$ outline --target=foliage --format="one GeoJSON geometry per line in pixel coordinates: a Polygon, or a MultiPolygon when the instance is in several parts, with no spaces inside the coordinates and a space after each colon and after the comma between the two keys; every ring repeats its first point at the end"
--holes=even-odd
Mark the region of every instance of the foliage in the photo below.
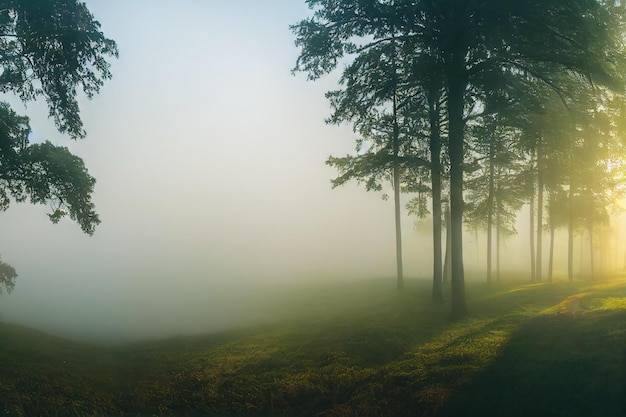
{"type": "Polygon", "coordinates": [[[49,204],[53,207],[49,217],[55,223],[67,215],[73,220],[77,221],[85,233],[92,234],[95,227],[100,221],[91,201],[95,179],[89,175],[82,159],[71,154],[67,148],[53,145],[49,142],[29,144],[28,136],[30,129],[27,118],[16,114],[6,103],[0,103],[0,210],[6,210],[9,206],[11,197],[18,202],[29,201],[34,204],[49,204]]]}
{"type": "MultiPolygon", "coordinates": [[[[88,98],[99,92],[105,80],[112,78],[106,56],[118,57],[116,42],[105,37],[85,4],[74,0],[5,0],[0,3],[0,93],[15,93],[24,103],[43,97],[47,103],[50,116],[61,133],[66,133],[73,139],[82,138],[86,135],[80,115],[77,97],[80,91],[88,98]]],[[[84,232],[91,235],[100,221],[91,198],[96,180],[89,175],[82,159],[71,154],[67,148],[56,146],[49,142],[31,144],[28,139],[31,132],[28,117],[19,115],[5,102],[0,102],[0,210],[7,210],[12,198],[17,202],[29,201],[34,204],[49,204],[52,209],[48,216],[54,224],[66,215],[78,223],[84,232]]],[[[14,285],[15,269],[3,263],[2,282],[10,292],[14,285]]]]}
{"type": "Polygon", "coordinates": [[[15,279],[17,276],[15,269],[10,265],[4,262],[0,258],[0,293],[1,295],[4,287],[9,294],[12,291],[15,285],[15,279]]]}
{"type": "Polygon", "coordinates": [[[499,226],[501,231],[509,235],[515,234],[516,215],[527,200],[532,191],[529,186],[528,169],[520,148],[519,131],[508,126],[504,120],[492,117],[485,117],[480,123],[471,127],[471,154],[476,160],[475,169],[466,169],[466,197],[465,222],[474,227],[487,228],[492,226],[488,220],[491,214],[494,218],[499,217],[499,226]]]}
{"type": "MultiPolygon", "coordinates": [[[[98,92],[104,81],[111,77],[106,56],[117,56],[116,43],[102,35],[100,27],[84,4],[73,0],[59,0],[31,1],[14,0],[5,2],[0,9],[0,50],[3,58],[0,62],[0,92],[15,93],[25,102],[44,96],[49,108],[49,112],[60,132],[66,132],[73,138],[85,137],[77,100],[79,89],[89,98],[98,92]]],[[[30,125],[28,117],[16,115],[7,103],[0,103],[0,209],[7,210],[11,197],[18,202],[29,200],[36,204],[50,204],[52,208],[49,218],[56,223],[65,215],[78,222],[85,233],[92,234],[99,220],[91,200],[95,180],[88,173],[81,159],[71,154],[67,148],[56,146],[48,142],[29,144],[30,125]]]]}
{"type": "Polygon", "coordinates": [[[115,42],[105,37],[100,30],[100,25],[93,17],[84,3],[73,0],[44,0],[38,1],[4,0],[0,8],[0,49],[2,56],[0,63],[0,91],[4,93],[10,92],[15,93],[25,102],[43,96],[49,107],[49,113],[61,132],[66,132],[73,138],[84,137],[85,133],[79,114],[79,107],[76,98],[78,88],[90,98],[99,91],[105,80],[112,77],[105,56],[117,56],[118,52],[115,42]]]}

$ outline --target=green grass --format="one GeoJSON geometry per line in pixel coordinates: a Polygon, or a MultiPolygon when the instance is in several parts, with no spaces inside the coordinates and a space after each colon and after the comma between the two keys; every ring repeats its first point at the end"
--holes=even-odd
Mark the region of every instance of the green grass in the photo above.
{"type": "Polygon", "coordinates": [[[601,280],[527,285],[499,284],[469,284],[467,289],[471,318],[457,322],[448,321],[448,304],[431,304],[429,282],[409,281],[405,291],[397,294],[391,281],[373,281],[278,293],[264,324],[215,334],[179,337],[108,348],[80,344],[19,327],[0,324],[0,412],[10,416],[51,415],[166,415],[389,416],[626,416],[626,277],[601,280]]]}

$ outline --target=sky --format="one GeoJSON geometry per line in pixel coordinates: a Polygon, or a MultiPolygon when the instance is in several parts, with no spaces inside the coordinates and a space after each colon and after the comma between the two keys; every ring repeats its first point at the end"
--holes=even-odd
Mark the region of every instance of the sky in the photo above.
{"type": "MultiPolygon", "coordinates": [[[[0,296],[0,318],[63,334],[128,338],[200,331],[234,323],[244,312],[242,306],[260,289],[278,285],[298,285],[303,282],[388,277],[392,286],[395,269],[393,203],[354,184],[331,190],[334,171],[323,163],[329,155],[344,155],[354,151],[354,136],[349,126],[327,126],[323,121],[331,112],[323,93],[336,88],[336,73],[312,83],[302,74],[291,74],[299,52],[289,26],[310,15],[304,1],[286,0],[225,2],[221,1],[90,0],[86,2],[106,36],[118,42],[119,59],[111,61],[113,77],[92,100],[80,99],[82,117],[87,133],[86,139],[75,142],[57,132],[43,102],[29,103],[26,108],[11,96],[4,97],[19,113],[29,115],[33,129],[32,141],[49,140],[81,156],[97,182],[93,198],[102,223],[91,238],[67,218],[55,226],[46,218],[47,207],[16,204],[0,215],[0,256],[19,271],[14,292],[0,296]]],[[[429,271],[428,251],[422,250],[411,220],[404,217],[405,249],[407,275],[415,276],[429,271]]]]}

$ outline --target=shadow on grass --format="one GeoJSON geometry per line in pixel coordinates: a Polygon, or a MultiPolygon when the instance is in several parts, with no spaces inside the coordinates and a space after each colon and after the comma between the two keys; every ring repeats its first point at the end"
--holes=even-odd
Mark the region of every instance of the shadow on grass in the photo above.
{"type": "Polygon", "coordinates": [[[329,417],[368,416],[387,417],[410,416],[621,416],[624,411],[626,335],[626,280],[599,283],[522,285],[506,284],[468,286],[472,317],[457,323],[446,319],[449,303],[431,304],[429,281],[409,281],[406,290],[400,294],[381,281],[357,287],[339,287],[285,297],[284,306],[275,301],[275,322],[207,335],[185,336],[142,342],[106,350],[42,336],[0,326],[0,362],[6,363],[0,373],[0,413],[19,417],[28,415],[223,416],[292,416],[329,417]]]}
{"type": "Polygon", "coordinates": [[[603,310],[580,315],[564,314],[540,316],[522,325],[512,336],[500,355],[486,368],[463,386],[449,399],[439,416],[603,416],[626,416],[626,312],[622,310],[603,310]]]}

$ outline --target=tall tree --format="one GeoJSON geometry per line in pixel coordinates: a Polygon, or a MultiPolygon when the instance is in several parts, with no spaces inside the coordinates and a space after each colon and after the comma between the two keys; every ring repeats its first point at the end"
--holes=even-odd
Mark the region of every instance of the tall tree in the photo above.
{"type": "Polygon", "coordinates": [[[401,50],[408,54],[437,56],[443,85],[445,89],[450,169],[450,197],[452,244],[452,318],[459,318],[467,315],[463,263],[463,175],[465,159],[466,117],[480,102],[470,93],[492,88],[493,83],[485,84],[485,80],[496,78],[504,71],[528,74],[536,81],[558,89],[558,81],[553,75],[564,71],[580,74],[582,80],[619,87],[622,81],[616,63],[622,59],[622,38],[621,23],[611,11],[615,4],[598,1],[574,0],[535,0],[528,2],[509,0],[490,2],[482,0],[408,0],[393,2],[374,0],[359,1],[343,0],[307,0],[308,5],[315,10],[313,16],[292,27],[296,35],[296,44],[302,48],[295,69],[307,72],[310,78],[316,78],[334,69],[339,61],[348,54],[360,55],[373,46],[389,42],[402,42],[401,50]]]}
{"type": "MultiPolygon", "coordinates": [[[[403,268],[400,205],[400,197],[402,177],[412,152],[416,127],[407,116],[416,104],[413,92],[406,88],[403,65],[406,65],[399,56],[396,42],[391,42],[373,47],[355,59],[353,63],[346,68],[340,82],[346,88],[327,93],[334,111],[328,123],[336,123],[349,122],[353,124],[353,128],[359,135],[357,142],[357,156],[331,157],[327,160],[328,164],[338,169],[340,174],[333,182],[334,187],[342,184],[349,180],[366,181],[367,190],[382,190],[381,179],[390,178],[393,186],[396,245],[397,283],[398,290],[403,288],[403,268]]],[[[411,165],[423,166],[427,163],[420,158],[411,158],[411,165]]]]}
{"type": "MultiPolygon", "coordinates": [[[[501,237],[515,234],[516,215],[528,197],[527,172],[522,162],[522,151],[519,145],[519,133],[515,128],[506,125],[506,120],[499,115],[490,114],[480,118],[480,124],[473,125],[470,130],[471,143],[470,150],[471,157],[475,158],[473,165],[477,169],[467,173],[466,188],[466,223],[475,228],[485,229],[487,233],[487,241],[486,256],[487,260],[486,271],[487,283],[491,283],[493,267],[492,257],[494,251],[493,238],[494,228],[496,233],[495,240],[496,262],[499,258],[501,237]]],[[[497,268],[497,280],[499,277],[499,268],[497,268]]]]}
{"type": "MultiPolygon", "coordinates": [[[[433,225],[432,223],[433,237],[433,290],[432,297],[435,302],[441,302],[443,299],[443,278],[442,235],[442,188],[443,166],[441,159],[442,145],[442,96],[441,83],[439,78],[430,79],[427,95],[429,122],[430,131],[429,134],[430,166],[433,225]]],[[[436,68],[428,72],[431,74],[437,74],[436,68]]]]}
{"type": "MultiPolygon", "coordinates": [[[[100,26],[84,4],[75,0],[7,0],[0,9],[0,93],[15,93],[24,102],[42,98],[47,102],[49,113],[59,131],[68,134],[72,139],[83,138],[86,134],[80,116],[77,94],[80,90],[89,98],[98,93],[104,81],[112,77],[106,57],[117,57],[116,42],[105,37],[100,30],[100,26]]],[[[29,118],[19,115],[5,102],[0,104],[0,209],[7,210],[12,199],[18,202],[27,201],[37,204],[49,204],[52,208],[49,218],[56,223],[66,215],[77,222],[85,233],[92,234],[99,220],[91,200],[95,180],[88,173],[81,159],[71,154],[67,148],[56,146],[48,142],[30,144],[29,139],[30,131],[29,118]]],[[[12,287],[16,270],[2,263],[0,279],[9,291],[12,287]]]]}

